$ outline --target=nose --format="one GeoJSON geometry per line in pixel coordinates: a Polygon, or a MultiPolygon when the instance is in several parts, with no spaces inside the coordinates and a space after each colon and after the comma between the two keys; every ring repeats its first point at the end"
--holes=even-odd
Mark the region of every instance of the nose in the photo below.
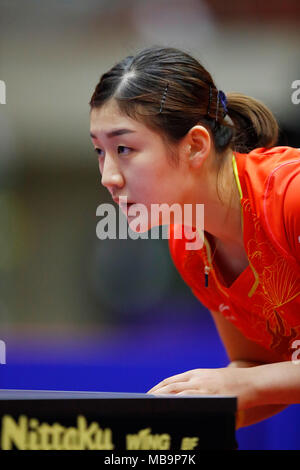
{"type": "Polygon", "coordinates": [[[103,166],[99,161],[99,166],[100,172],[102,176],[101,180],[101,184],[109,190],[111,191],[115,187],[122,187],[124,184],[124,178],[118,166],[114,160],[107,155],[106,154],[103,166]]]}

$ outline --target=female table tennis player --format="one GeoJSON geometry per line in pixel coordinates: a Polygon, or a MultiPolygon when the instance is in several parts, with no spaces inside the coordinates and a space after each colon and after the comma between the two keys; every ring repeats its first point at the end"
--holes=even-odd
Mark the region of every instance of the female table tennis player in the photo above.
{"type": "Polygon", "coordinates": [[[300,402],[300,321],[300,149],[277,146],[278,126],[272,113],[260,101],[238,93],[225,94],[217,88],[211,76],[200,63],[188,54],[177,49],[155,46],[141,51],[135,56],[127,57],[102,76],[91,98],[91,138],[98,157],[102,182],[116,203],[120,196],[126,196],[129,203],[142,203],[150,210],[151,204],[204,204],[204,243],[201,249],[187,251],[185,237],[176,239],[180,224],[169,224],[169,248],[175,266],[194,294],[211,312],[230,359],[229,367],[214,369],[195,369],[167,378],[152,388],[148,393],[185,395],[212,394],[227,394],[238,396],[237,427],[246,426],[271,416],[290,404],[300,402]]]}

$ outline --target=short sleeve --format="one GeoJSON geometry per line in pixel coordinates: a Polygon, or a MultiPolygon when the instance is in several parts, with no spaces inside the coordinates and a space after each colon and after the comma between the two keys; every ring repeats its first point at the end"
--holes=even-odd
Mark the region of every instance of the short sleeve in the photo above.
{"type": "Polygon", "coordinates": [[[292,256],[296,258],[297,261],[300,265],[300,173],[298,173],[289,183],[285,193],[283,208],[283,216],[286,235],[288,243],[292,256]]]}

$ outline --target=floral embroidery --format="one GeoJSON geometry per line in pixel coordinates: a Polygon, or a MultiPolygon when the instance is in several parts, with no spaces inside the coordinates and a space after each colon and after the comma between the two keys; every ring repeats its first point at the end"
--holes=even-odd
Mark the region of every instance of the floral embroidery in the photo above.
{"type": "Polygon", "coordinates": [[[243,185],[244,195],[240,193],[243,219],[244,241],[250,267],[243,276],[235,282],[232,289],[224,287],[225,293],[221,290],[213,276],[209,276],[209,286],[204,288],[204,266],[208,263],[207,258],[206,247],[195,251],[185,251],[183,243],[178,240],[174,246],[174,252],[181,255],[178,268],[184,280],[191,288],[196,297],[208,308],[212,310],[218,310],[241,331],[244,336],[251,340],[276,353],[284,360],[291,360],[293,349],[292,345],[296,338],[300,340],[300,281],[299,274],[280,252],[276,250],[275,246],[267,235],[261,222],[260,207],[255,214],[250,198],[244,196],[251,194],[244,183],[243,185]],[[254,277],[254,285],[251,273],[254,277]]]}

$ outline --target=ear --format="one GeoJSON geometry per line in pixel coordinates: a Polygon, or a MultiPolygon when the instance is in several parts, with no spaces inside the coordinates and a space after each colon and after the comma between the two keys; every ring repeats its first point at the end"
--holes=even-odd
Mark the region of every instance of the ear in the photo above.
{"type": "Polygon", "coordinates": [[[184,138],[183,146],[183,150],[185,158],[189,165],[195,168],[201,166],[203,162],[208,156],[210,152],[211,148],[211,139],[210,135],[208,131],[205,127],[200,125],[197,125],[191,128],[184,138]]]}

